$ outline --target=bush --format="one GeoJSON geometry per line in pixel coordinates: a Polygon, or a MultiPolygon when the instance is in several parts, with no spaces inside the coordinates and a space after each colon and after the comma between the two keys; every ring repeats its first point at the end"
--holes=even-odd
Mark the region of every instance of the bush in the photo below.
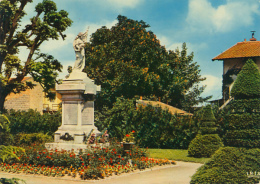
{"type": "Polygon", "coordinates": [[[135,136],[135,140],[141,147],[158,148],[176,148],[187,149],[190,142],[195,136],[197,132],[197,128],[192,118],[188,116],[174,115],[158,106],[159,107],[155,107],[150,105],[145,106],[141,106],[135,107],[135,100],[129,100],[122,98],[118,98],[112,109],[108,109],[101,114],[96,115],[96,120],[97,120],[95,125],[99,127],[99,130],[107,129],[110,135],[110,137],[114,137],[121,141],[125,135],[133,130],[136,132],[135,136]]]}
{"type": "Polygon", "coordinates": [[[27,183],[23,180],[18,178],[10,178],[12,179],[4,178],[0,178],[0,184],[23,184],[21,183],[25,184],[27,183]]]}
{"type": "Polygon", "coordinates": [[[33,144],[42,144],[48,142],[53,142],[52,136],[45,134],[41,133],[37,133],[27,134],[21,133],[17,135],[16,136],[16,145],[17,145],[21,146],[19,145],[29,146],[33,144]]]}
{"type": "Polygon", "coordinates": [[[55,114],[50,114],[46,113],[42,115],[37,111],[35,110],[30,109],[27,111],[20,111],[10,110],[6,115],[9,119],[11,123],[10,126],[11,132],[12,134],[25,133],[41,133],[39,132],[46,134],[53,135],[55,131],[57,131],[58,128],[61,124],[61,113],[59,112],[53,113],[55,114]]]}
{"type": "Polygon", "coordinates": [[[8,118],[5,115],[1,114],[0,115],[0,145],[8,145],[13,143],[13,137],[10,132],[10,122],[8,118]]]}
{"type": "Polygon", "coordinates": [[[215,152],[217,150],[221,147],[223,146],[223,144],[221,138],[216,134],[210,134],[202,135],[198,134],[191,142],[188,148],[188,155],[194,157],[198,158],[203,157],[211,157],[215,152]]]}
{"type": "Polygon", "coordinates": [[[206,105],[208,106],[204,107],[202,113],[202,117],[199,124],[199,131],[202,135],[207,134],[215,134],[217,129],[215,121],[216,121],[216,120],[213,113],[211,106],[212,105],[206,105]]]}
{"type": "Polygon", "coordinates": [[[234,83],[233,87],[231,91],[231,96],[235,98],[236,99],[242,99],[255,98],[259,98],[260,96],[260,73],[258,67],[254,62],[253,60],[249,59],[246,63],[242,68],[237,77],[237,78],[234,83]]]}
{"type": "Polygon", "coordinates": [[[255,148],[260,148],[260,135],[259,137],[260,129],[260,116],[259,112],[260,96],[260,73],[258,68],[256,64],[252,60],[248,60],[243,67],[236,80],[232,89],[231,94],[235,99],[231,102],[230,106],[232,113],[225,119],[227,120],[226,131],[224,138],[225,145],[230,146],[238,147],[255,148]]]}
{"type": "Polygon", "coordinates": [[[204,184],[208,183],[215,184],[223,183],[242,184],[240,183],[247,184],[259,183],[259,178],[249,178],[247,175],[248,173],[257,171],[258,173],[260,170],[260,158],[259,160],[260,149],[248,149],[242,148],[226,147],[218,150],[213,156],[211,160],[198,169],[196,173],[192,176],[190,184],[204,184]]]}

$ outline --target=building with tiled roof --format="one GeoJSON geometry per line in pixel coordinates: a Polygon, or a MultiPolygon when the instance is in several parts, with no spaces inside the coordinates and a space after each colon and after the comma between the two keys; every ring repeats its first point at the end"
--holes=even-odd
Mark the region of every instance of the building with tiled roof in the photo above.
{"type": "Polygon", "coordinates": [[[142,105],[146,106],[149,105],[156,107],[158,107],[158,106],[162,108],[163,110],[167,110],[171,113],[174,114],[185,115],[190,116],[194,115],[185,111],[169,105],[161,102],[160,101],[156,101],[140,100],[135,101],[137,102],[137,106],[142,105]]]}
{"type": "Polygon", "coordinates": [[[223,82],[222,86],[223,98],[224,102],[230,98],[230,93],[232,86],[233,83],[236,78],[237,75],[245,63],[248,59],[252,59],[258,66],[260,70],[260,41],[257,41],[255,37],[254,39],[254,34],[253,32],[252,37],[249,41],[244,40],[243,42],[239,42],[225,51],[220,54],[212,59],[213,61],[218,60],[222,60],[223,62],[223,82]]]}

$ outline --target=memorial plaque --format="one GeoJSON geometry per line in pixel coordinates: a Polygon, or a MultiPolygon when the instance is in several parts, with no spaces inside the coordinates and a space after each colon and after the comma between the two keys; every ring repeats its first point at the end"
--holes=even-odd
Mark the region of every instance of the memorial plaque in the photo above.
{"type": "Polygon", "coordinates": [[[94,103],[93,101],[89,101],[85,103],[83,108],[82,111],[82,125],[94,125],[94,103]]]}
{"type": "Polygon", "coordinates": [[[64,112],[64,125],[77,125],[78,109],[78,104],[76,103],[71,103],[65,102],[64,107],[63,114],[64,112]]]}

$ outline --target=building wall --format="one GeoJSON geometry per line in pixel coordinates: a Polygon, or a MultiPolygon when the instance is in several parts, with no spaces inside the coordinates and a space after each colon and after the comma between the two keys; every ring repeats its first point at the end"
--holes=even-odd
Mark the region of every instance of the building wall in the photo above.
{"type": "Polygon", "coordinates": [[[42,113],[47,108],[45,107],[49,107],[48,110],[55,110],[54,111],[58,110],[57,106],[61,101],[61,97],[59,93],[58,95],[54,89],[53,92],[56,93],[56,98],[52,101],[51,101],[47,98],[45,98],[45,93],[44,95],[43,89],[39,83],[35,82],[34,82],[32,78],[27,78],[26,81],[32,81],[36,86],[32,89],[28,89],[25,91],[20,92],[22,93],[15,94],[13,93],[7,96],[4,106],[7,110],[13,109],[16,110],[26,110],[31,109],[36,110],[42,113]],[[55,109],[52,109],[52,107],[55,107],[55,109]]]}
{"type": "Polygon", "coordinates": [[[9,109],[20,110],[26,110],[30,108],[30,103],[28,103],[30,100],[30,92],[31,91],[27,90],[22,93],[16,94],[13,93],[8,96],[7,97],[4,105],[5,109],[11,110],[9,109]]]}
{"type": "MultiPolygon", "coordinates": [[[[242,68],[245,63],[248,59],[242,58],[243,59],[239,58],[234,58],[232,59],[228,59],[224,60],[223,65],[224,65],[223,68],[223,74],[227,74],[226,73],[229,69],[236,68],[242,68]]],[[[260,68],[260,57],[256,57],[254,58],[256,65],[257,63],[259,70],[260,68]]]]}

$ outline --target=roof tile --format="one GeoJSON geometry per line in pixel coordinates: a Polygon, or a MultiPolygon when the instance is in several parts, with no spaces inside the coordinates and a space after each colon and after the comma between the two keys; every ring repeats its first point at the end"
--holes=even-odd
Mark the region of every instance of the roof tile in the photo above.
{"type": "Polygon", "coordinates": [[[234,58],[254,57],[260,57],[260,41],[246,41],[242,42],[239,42],[235,45],[225,51],[212,59],[213,61],[216,60],[220,60],[234,58]]]}

